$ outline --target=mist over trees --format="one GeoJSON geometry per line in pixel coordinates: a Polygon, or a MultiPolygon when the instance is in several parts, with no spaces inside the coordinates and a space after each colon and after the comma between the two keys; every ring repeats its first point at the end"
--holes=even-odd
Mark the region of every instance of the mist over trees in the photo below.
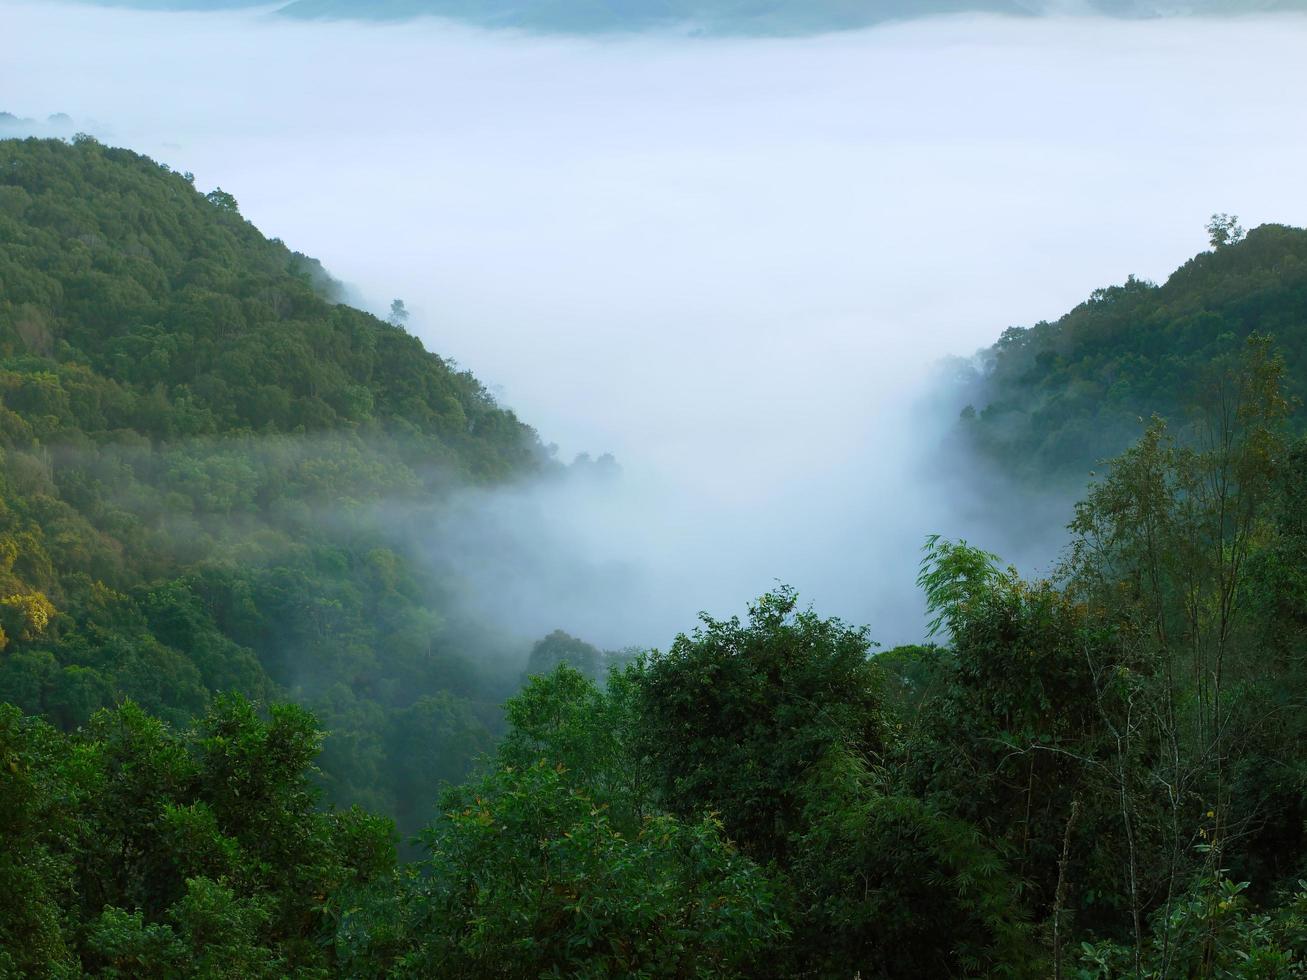
{"type": "Polygon", "coordinates": [[[411,832],[441,780],[462,778],[475,755],[492,747],[499,702],[515,688],[522,665],[516,640],[465,618],[453,600],[456,583],[440,580],[408,550],[430,506],[453,488],[539,472],[551,465],[530,429],[499,407],[471,375],[454,370],[403,331],[333,301],[334,285],[317,263],[259,235],[227,192],[198,193],[188,179],[139,156],[82,138],[73,145],[50,141],[4,142],[0,186],[0,361],[3,498],[4,657],[0,659],[0,698],[73,729],[124,697],[179,727],[204,709],[211,691],[237,691],[256,699],[291,695],[313,707],[331,730],[322,760],[329,796],[399,814],[411,832]],[[430,761],[415,773],[397,763],[413,742],[424,743],[430,761]]]}
{"type": "Polygon", "coordinates": [[[964,383],[975,400],[952,436],[959,462],[980,458],[1022,480],[1080,480],[1068,551],[1046,578],[1029,578],[965,541],[928,538],[918,578],[932,621],[920,645],[880,650],[869,628],[825,616],[780,584],[735,617],[706,614],[659,650],[610,652],[560,629],[530,642],[466,613],[450,566],[421,561],[413,542],[457,494],[549,477],[560,469],[527,425],[401,327],[347,307],[321,265],[258,233],[228,191],[199,192],[188,176],[86,137],[0,144],[0,976],[326,976],[1293,977],[1307,970],[1307,448],[1298,435],[1307,321],[1306,231],[1213,219],[1213,247],[1157,286],[1135,281],[1100,291],[1057,323],[1007,332],[964,383]]]}

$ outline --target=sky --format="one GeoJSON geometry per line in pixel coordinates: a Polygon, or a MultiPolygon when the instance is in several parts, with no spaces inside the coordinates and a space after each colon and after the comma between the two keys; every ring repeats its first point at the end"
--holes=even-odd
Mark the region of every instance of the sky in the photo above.
{"type": "Polygon", "coordinates": [[[466,554],[470,597],[533,636],[561,626],[605,645],[664,644],[702,609],[728,615],[780,580],[888,644],[920,638],[922,602],[913,585],[917,555],[928,532],[965,537],[1038,571],[1054,558],[1063,511],[1031,504],[1028,526],[1004,529],[923,474],[945,422],[923,402],[940,357],[972,354],[1009,326],[1058,317],[1096,289],[1134,274],[1157,281],[1206,245],[1205,222],[1214,211],[1238,213],[1244,224],[1307,224],[1307,16],[1131,21],[1062,16],[1025,20],[967,15],[798,39],[552,38],[475,31],[429,19],[398,25],[287,22],[260,12],[170,14],[0,0],[0,110],[38,118],[62,111],[106,142],[134,148],[232,193],[260,230],[318,258],[376,313],[402,297],[426,345],[469,368],[566,458],[612,451],[623,468],[619,478],[473,495],[428,544],[435,562],[466,554]]]}

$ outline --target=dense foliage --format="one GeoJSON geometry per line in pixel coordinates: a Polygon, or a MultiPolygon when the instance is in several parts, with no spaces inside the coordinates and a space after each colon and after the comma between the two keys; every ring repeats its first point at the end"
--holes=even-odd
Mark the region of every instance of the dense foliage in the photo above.
{"type": "MultiPolygon", "coordinates": [[[[1031,581],[969,544],[929,538],[919,575],[937,642],[877,653],[866,630],[817,615],[785,587],[757,599],[744,619],[709,617],[663,652],[609,654],[559,630],[510,655],[486,628],[460,621],[443,577],[402,545],[454,487],[530,474],[547,464],[529,430],[399,328],[336,304],[320,268],[253,231],[226,192],[204,194],[146,159],[83,140],[0,144],[0,977],[918,977],[922,976],[1287,978],[1307,975],[1307,441],[1294,441],[1296,340],[1307,300],[1298,283],[1306,233],[1271,226],[1240,240],[1232,222],[1214,223],[1215,249],[1159,288],[1132,284],[1035,333],[1084,356],[1029,357],[1025,376],[998,369],[985,382],[1033,392],[1039,372],[1111,367],[1126,396],[1170,407],[1091,484],[1071,523],[1072,545],[1050,579],[1031,581]],[[398,864],[393,819],[419,833],[416,862],[398,864]],[[1136,315],[1173,339],[1168,358],[1136,315]]],[[[1064,373],[1037,394],[1065,412],[1031,416],[989,448],[1032,452],[1038,467],[1076,430],[1064,373]]],[[[1102,427],[1122,405],[1103,399],[1102,427]]]]}
{"type": "Polygon", "coordinates": [[[179,727],[204,710],[212,691],[239,691],[258,700],[290,695],[314,708],[331,730],[322,764],[332,799],[365,802],[415,831],[441,782],[463,777],[473,757],[492,747],[500,700],[516,687],[526,649],[459,617],[448,581],[404,545],[422,539],[427,513],[451,488],[537,472],[543,460],[533,433],[495,403],[471,375],[457,371],[401,329],[334,301],[335,286],[316,263],[257,233],[225,192],[198,193],[188,179],[135,154],[83,140],[0,142],[0,642],[0,698],[71,730],[125,697],[179,727]],[[417,745],[430,756],[420,769],[400,764],[417,745]]]}
{"type": "Polygon", "coordinates": [[[962,412],[957,449],[970,450],[1016,476],[1035,481],[1060,480],[1077,490],[1100,461],[1118,454],[1139,437],[1146,421],[1156,414],[1182,423],[1209,398],[1246,339],[1254,333],[1270,334],[1294,371],[1287,381],[1288,392],[1301,399],[1307,387],[1307,230],[1268,224],[1246,234],[1213,225],[1214,249],[1187,262],[1160,286],[1132,278],[1123,285],[1102,289],[1058,321],[1011,329],[964,370],[961,399],[970,403],[962,412]]]}
{"type": "Polygon", "coordinates": [[[68,737],[4,704],[0,709],[0,976],[196,977],[263,977],[325,974],[332,964],[339,898],[393,873],[394,851],[390,822],[358,811],[320,813],[308,776],[321,737],[308,714],[285,704],[261,719],[246,700],[235,697],[218,699],[195,725],[178,735],[131,703],[97,713],[86,727],[68,737]]]}
{"type": "Polygon", "coordinates": [[[1029,907],[1044,920],[1064,958],[1071,935],[1082,941],[1082,964],[1089,976],[1297,976],[1307,969],[1307,931],[1302,915],[1307,865],[1307,651],[1300,556],[1307,444],[1288,442],[1284,363],[1265,338],[1254,336],[1213,381],[1218,396],[1198,404],[1189,424],[1170,427],[1158,419],[1091,489],[1072,522],[1073,545],[1055,581],[1026,582],[968,546],[935,543],[921,580],[952,641],[927,694],[916,698],[917,725],[910,770],[920,791],[982,828],[1015,862],[1029,907]]]}

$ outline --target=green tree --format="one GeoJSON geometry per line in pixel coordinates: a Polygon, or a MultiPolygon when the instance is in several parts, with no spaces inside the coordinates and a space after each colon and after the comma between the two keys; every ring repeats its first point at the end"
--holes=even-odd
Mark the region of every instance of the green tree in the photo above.
{"type": "Polygon", "coordinates": [[[702,617],[703,626],[690,635],[679,635],[668,651],[638,663],[641,753],[648,757],[662,797],[675,813],[719,812],[730,836],[763,862],[785,856],[793,832],[801,825],[801,789],[806,773],[831,744],[844,745],[873,766],[879,763],[885,748],[876,671],[870,666],[867,632],[798,608],[796,593],[783,589],[760,598],[750,609],[748,622],[702,617]]]}
{"type": "Polygon", "coordinates": [[[781,874],[794,940],[777,951],[779,972],[790,975],[930,975],[983,972],[999,965],[1019,976],[1037,969],[1010,878],[1000,857],[982,841],[976,829],[904,794],[890,767],[899,750],[881,701],[882,672],[873,664],[866,632],[798,608],[796,593],[786,588],[758,599],[745,623],[703,617],[704,627],[630,668],[637,718],[637,744],[661,803],[684,819],[713,812],[743,851],[781,874]],[[939,924],[946,923],[947,942],[940,942],[939,924]]]}
{"type": "Polygon", "coordinates": [[[561,664],[567,664],[591,679],[599,679],[603,674],[604,654],[596,647],[561,630],[556,630],[534,644],[529,655],[526,671],[526,676],[548,674],[561,664]]]}
{"type": "Polygon", "coordinates": [[[41,720],[25,717],[13,706],[0,703],[0,976],[75,975],[77,962],[73,937],[67,934],[67,904],[73,891],[73,857],[65,843],[79,834],[78,804],[83,800],[79,779],[80,760],[65,740],[41,720]]]}
{"type": "Polygon", "coordinates": [[[1238,216],[1223,213],[1213,214],[1206,228],[1209,234],[1210,245],[1214,248],[1220,248],[1230,245],[1237,244],[1242,241],[1245,235],[1244,229],[1238,224],[1238,216]]]}
{"type": "Polygon", "coordinates": [[[440,816],[421,836],[429,854],[409,905],[413,947],[398,960],[398,972],[422,976],[730,976],[751,973],[772,941],[783,934],[771,883],[759,868],[731,846],[717,820],[706,816],[684,821],[653,809],[631,775],[632,758],[622,732],[629,729],[629,700],[619,680],[607,693],[567,666],[535,680],[507,706],[513,726],[490,773],[445,795],[440,816]]]}
{"type": "Polygon", "coordinates": [[[239,213],[238,205],[235,197],[231,194],[218,187],[206,194],[205,199],[212,205],[220,210],[234,214],[239,213]]]}
{"type": "Polygon", "coordinates": [[[409,313],[402,299],[394,299],[391,304],[386,320],[393,326],[403,328],[406,324],[409,317],[409,313]]]}

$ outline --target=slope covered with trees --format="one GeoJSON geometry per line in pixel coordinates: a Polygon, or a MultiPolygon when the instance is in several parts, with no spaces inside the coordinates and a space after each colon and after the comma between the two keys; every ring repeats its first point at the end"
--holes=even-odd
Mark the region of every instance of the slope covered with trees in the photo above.
{"type": "Polygon", "coordinates": [[[430,797],[441,779],[460,777],[476,753],[490,747],[500,700],[515,687],[525,652],[459,616],[449,586],[401,544],[450,488],[535,474],[547,464],[533,433],[494,401],[470,374],[453,369],[403,330],[333,301],[333,284],[316,263],[259,234],[222,190],[201,195],[187,178],[134,153],[81,141],[0,141],[0,670],[0,698],[70,729],[87,723],[95,711],[128,696],[150,713],[180,726],[204,711],[212,691],[288,696],[312,705],[332,728],[323,764],[333,799],[365,801],[391,814],[430,797]],[[415,743],[429,746],[430,762],[415,774],[397,762],[415,743]]]}
{"type": "MultiPolygon", "coordinates": [[[[176,736],[128,703],[67,737],[9,707],[0,710],[0,949],[0,970],[41,976],[52,965],[106,976],[905,977],[919,976],[1289,978],[1307,973],[1307,444],[1285,441],[1281,362],[1257,339],[1228,379],[1235,412],[1212,422],[1222,437],[1204,448],[1181,445],[1160,423],[1114,464],[1077,511],[1074,550],[1053,580],[1029,581],[965,542],[930,541],[919,576],[943,643],[875,653],[866,631],[818,616],[784,588],[758,599],[746,620],[704,617],[700,629],[611,672],[602,686],[564,662],[507,702],[508,731],[485,770],[445,793],[422,838],[424,859],[396,869],[385,824],[360,813],[311,810],[312,724],[296,709],[275,706],[264,718],[239,698],[219,698],[189,732],[176,736]]],[[[585,655],[568,637],[554,636],[538,661],[585,655]]]]}
{"type": "Polygon", "coordinates": [[[1286,393],[1300,400],[1307,394],[1307,229],[1267,224],[1246,235],[1218,224],[1213,226],[1214,249],[1189,261],[1160,286],[1132,278],[1124,284],[1094,291],[1090,299],[1058,320],[1009,330],[964,370],[959,399],[966,402],[958,432],[960,444],[1010,474],[1037,481],[1056,480],[1078,488],[1099,461],[1116,455],[1137,439],[1154,413],[1181,423],[1222,395],[1219,382],[1251,333],[1270,334],[1289,365],[1286,393]]]}
{"type": "Polygon", "coordinates": [[[187,179],[142,157],[87,141],[0,144],[0,977],[219,977],[1302,977],[1307,971],[1307,441],[1294,440],[1294,343],[1307,300],[1299,288],[1303,232],[1272,227],[1221,244],[1160,287],[1130,284],[1033,333],[1050,344],[1032,351],[1005,337],[1006,367],[978,380],[1070,409],[1043,416],[1043,442],[1022,444],[1036,423],[999,430],[994,413],[964,420],[997,460],[1025,445],[1041,468],[1092,400],[1068,401],[1066,380],[1110,368],[1119,394],[1175,410],[1147,426],[1083,494],[1064,561],[1048,579],[1029,580],[967,543],[930,539],[919,572],[936,642],[878,652],[867,629],[820,616],[783,586],[755,601],[744,620],[707,617],[663,650],[615,658],[560,630],[510,654],[499,637],[460,618],[447,583],[401,544],[453,488],[535,474],[551,466],[529,429],[401,329],[335,303],[320,267],[253,230],[225,192],[200,195],[187,179]],[[398,863],[394,821],[420,830],[419,861],[398,863]]]}

